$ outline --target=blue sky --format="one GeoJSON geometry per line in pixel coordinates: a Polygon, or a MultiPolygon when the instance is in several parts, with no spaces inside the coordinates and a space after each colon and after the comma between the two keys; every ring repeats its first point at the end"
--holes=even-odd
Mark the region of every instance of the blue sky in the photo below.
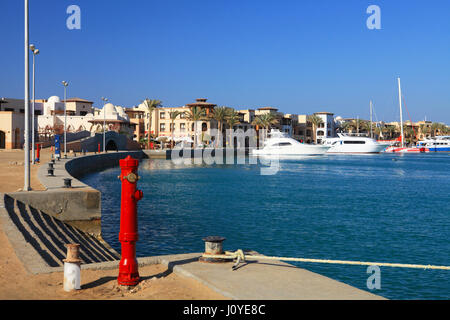
{"type": "MultiPolygon", "coordinates": [[[[103,95],[115,104],[128,107],[137,104],[146,97],[161,99],[165,106],[179,106],[201,97],[208,98],[211,102],[236,108],[254,108],[273,105],[286,113],[312,113],[318,111],[329,111],[344,117],[369,118],[369,100],[373,100],[378,120],[393,121],[399,119],[396,77],[400,75],[407,108],[414,121],[426,119],[450,123],[450,2],[446,0],[419,1],[393,0],[388,1],[334,0],[299,1],[229,0],[159,1],[141,0],[119,1],[93,0],[30,0],[30,40],[42,51],[38,57],[37,98],[47,98],[52,95],[63,95],[62,79],[70,83],[68,95],[89,99],[99,106],[103,95]],[[69,30],[66,26],[66,7],[76,3],[81,9],[81,30],[69,30]],[[373,3],[381,8],[381,30],[368,30],[366,8],[373,3]]],[[[0,5],[0,96],[23,98],[23,0],[1,0],[0,5]]]]}

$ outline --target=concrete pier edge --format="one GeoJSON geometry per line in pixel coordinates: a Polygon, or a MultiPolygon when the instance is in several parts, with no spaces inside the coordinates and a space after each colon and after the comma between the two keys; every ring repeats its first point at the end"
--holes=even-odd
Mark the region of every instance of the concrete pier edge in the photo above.
{"type": "MultiPolygon", "coordinates": [[[[252,263],[247,265],[240,271],[230,271],[231,263],[215,264],[199,262],[200,253],[179,254],[143,257],[137,259],[140,266],[162,264],[175,274],[193,279],[228,298],[236,300],[279,299],[336,299],[340,300],[353,299],[385,299],[371,293],[292,265],[277,261],[270,263],[252,263]],[[271,275],[275,279],[266,290],[262,290],[266,285],[271,275]]],[[[45,191],[7,193],[13,198],[24,202],[31,206],[38,204],[38,209],[43,211],[50,210],[49,214],[61,215],[48,205],[49,201],[41,200],[55,198],[57,203],[62,197],[66,200],[59,207],[69,211],[75,209],[69,205],[74,202],[73,197],[78,193],[88,195],[84,200],[86,209],[92,209],[92,213],[78,218],[82,220],[89,221],[101,219],[101,197],[99,191],[83,183],[78,179],[87,173],[101,170],[118,165],[118,160],[130,155],[139,159],[152,157],[152,153],[140,151],[131,151],[81,156],[59,161],[60,165],[55,166],[55,174],[58,178],[47,176],[45,165],[41,166],[38,173],[38,178],[45,187],[45,191]],[[63,188],[63,178],[72,178],[72,190],[63,188]],[[92,196],[93,192],[99,196],[92,196]]],[[[15,250],[29,271],[34,274],[43,273],[63,272],[63,267],[49,267],[33,248],[23,241],[11,241],[15,250]]],[[[4,196],[0,193],[0,218],[6,234],[10,240],[16,238],[23,238],[5,213],[4,196]]],[[[81,270],[102,270],[118,268],[119,260],[113,261],[85,264],[81,265],[81,270]]],[[[68,223],[76,219],[70,213],[66,215],[68,223]]],[[[78,205],[76,212],[86,214],[78,205]]],[[[161,153],[155,156],[163,158],[161,153]]]]}

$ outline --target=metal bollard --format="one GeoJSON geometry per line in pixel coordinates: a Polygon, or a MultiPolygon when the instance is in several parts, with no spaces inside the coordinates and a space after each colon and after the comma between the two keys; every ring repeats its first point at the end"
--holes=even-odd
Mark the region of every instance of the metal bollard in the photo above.
{"type": "Polygon", "coordinates": [[[72,188],[71,183],[72,179],[68,178],[64,178],[63,181],[64,179],[64,187],[67,188],[72,188]]]}
{"type": "Polygon", "coordinates": [[[64,265],[64,280],[63,285],[64,291],[68,291],[67,292],[81,289],[81,268],[80,266],[82,261],[79,258],[79,250],[80,244],[67,244],[67,254],[66,259],[63,259],[64,265]]]}
{"type": "MultiPolygon", "coordinates": [[[[206,242],[205,243],[205,250],[204,254],[219,255],[223,254],[223,243],[226,239],[226,238],[218,236],[208,236],[208,237],[201,239],[206,242]]],[[[226,262],[229,260],[217,258],[211,258],[201,257],[200,256],[199,261],[204,262],[226,262]]]]}
{"type": "Polygon", "coordinates": [[[126,158],[119,161],[121,169],[121,173],[119,177],[122,183],[121,194],[121,208],[120,225],[119,240],[121,243],[121,258],[119,266],[118,284],[125,286],[133,286],[138,284],[140,279],[138,269],[138,265],[136,257],[136,241],[138,240],[137,219],[137,202],[142,199],[143,195],[142,191],[136,189],[136,183],[139,179],[137,172],[139,161],[128,156],[126,158]]]}
{"type": "Polygon", "coordinates": [[[51,162],[47,164],[49,165],[47,169],[48,173],[48,176],[54,176],[54,170],[53,163],[51,162]]]}

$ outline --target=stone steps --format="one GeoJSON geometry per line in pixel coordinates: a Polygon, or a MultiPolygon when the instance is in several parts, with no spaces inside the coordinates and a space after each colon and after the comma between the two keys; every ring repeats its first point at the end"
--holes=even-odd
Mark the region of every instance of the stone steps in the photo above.
{"type": "Polygon", "coordinates": [[[24,203],[6,195],[4,198],[4,206],[8,215],[10,220],[20,233],[22,237],[22,241],[26,242],[42,259],[46,263],[48,267],[59,267],[64,265],[63,260],[66,256],[67,249],[65,245],[71,243],[76,243],[80,244],[80,258],[84,264],[112,261],[120,260],[120,255],[111,248],[103,241],[53,217],[24,203]]]}

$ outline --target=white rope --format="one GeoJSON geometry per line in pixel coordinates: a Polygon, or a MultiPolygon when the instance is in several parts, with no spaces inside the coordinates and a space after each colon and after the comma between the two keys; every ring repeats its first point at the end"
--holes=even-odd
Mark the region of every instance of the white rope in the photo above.
{"type": "Polygon", "coordinates": [[[267,260],[290,261],[299,262],[322,263],[335,264],[358,265],[366,265],[370,266],[372,265],[388,267],[410,268],[425,269],[446,270],[450,270],[450,266],[440,266],[430,265],[410,264],[392,263],[372,262],[352,261],[338,260],[312,259],[303,258],[281,257],[272,256],[250,255],[245,255],[241,249],[234,252],[226,251],[225,254],[217,255],[207,254],[203,254],[203,258],[224,259],[228,259],[232,260],[237,259],[237,261],[233,267],[234,270],[239,263],[248,260],[267,260]]]}

